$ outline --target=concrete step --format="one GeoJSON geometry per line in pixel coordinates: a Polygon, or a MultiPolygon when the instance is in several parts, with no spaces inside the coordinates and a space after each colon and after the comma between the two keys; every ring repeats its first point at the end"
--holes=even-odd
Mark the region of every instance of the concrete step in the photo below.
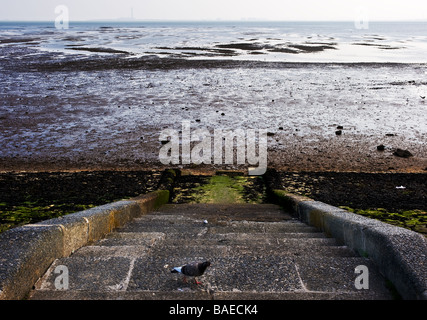
{"type": "Polygon", "coordinates": [[[168,204],[159,209],[155,214],[158,215],[180,215],[194,218],[202,220],[206,219],[208,220],[213,218],[220,219],[225,219],[230,218],[234,220],[263,221],[267,222],[270,221],[280,221],[292,219],[290,215],[283,212],[279,206],[271,204],[235,204],[231,205],[221,204],[168,204]]]}
{"type": "Polygon", "coordinates": [[[230,257],[242,255],[259,255],[262,253],[279,256],[281,257],[288,256],[298,257],[307,254],[311,256],[323,256],[350,257],[354,257],[356,253],[344,246],[313,246],[309,248],[306,246],[301,245],[289,246],[289,243],[283,243],[279,246],[271,245],[264,245],[255,243],[235,244],[231,246],[221,245],[200,244],[200,247],[192,245],[171,245],[163,242],[161,245],[152,249],[152,255],[159,254],[186,256],[199,256],[203,259],[211,259],[218,257],[230,257]]]}
{"type": "Polygon", "coordinates": [[[166,257],[148,254],[142,257],[123,257],[75,256],[71,258],[59,259],[55,262],[32,294],[33,299],[45,297],[52,291],[58,298],[58,292],[54,286],[56,275],[53,271],[58,265],[66,265],[69,270],[69,292],[82,292],[84,297],[92,297],[92,295],[111,294],[126,292],[128,296],[137,296],[142,292],[150,293],[163,292],[163,298],[173,299],[175,293],[188,292],[187,299],[192,298],[196,292],[206,292],[210,298],[223,295],[229,297],[249,294],[255,299],[260,299],[267,293],[273,293],[289,295],[302,293],[323,295],[336,298],[342,295],[346,298],[356,299],[385,299],[390,297],[387,290],[382,282],[374,279],[381,279],[380,275],[375,272],[375,268],[367,259],[358,257],[300,257],[296,258],[266,255],[260,256],[247,255],[218,257],[213,260],[211,269],[199,279],[203,284],[198,286],[190,281],[184,282],[182,276],[169,273],[170,269],[174,266],[194,258],[194,256],[166,257]],[[362,291],[357,290],[354,285],[354,268],[361,264],[365,265],[371,270],[370,277],[375,280],[370,282],[370,290],[362,291]]]}
{"type": "Polygon", "coordinates": [[[216,220],[207,220],[206,225],[203,220],[191,219],[186,217],[178,216],[174,218],[168,215],[166,219],[152,218],[138,219],[131,225],[116,231],[119,232],[155,232],[160,231],[167,233],[172,232],[177,232],[189,234],[197,234],[201,232],[207,232],[211,234],[220,233],[264,233],[268,234],[275,233],[315,233],[317,230],[302,223],[293,220],[285,222],[258,222],[242,220],[238,221],[216,220]]]}
{"type": "Polygon", "coordinates": [[[275,255],[290,249],[297,250],[306,250],[309,248],[315,250],[319,250],[324,247],[329,247],[338,246],[336,239],[324,237],[322,233],[299,233],[277,234],[253,233],[239,233],[213,234],[205,233],[198,236],[182,237],[180,233],[168,234],[164,234],[156,232],[144,233],[131,232],[133,233],[122,232],[115,233],[96,243],[97,246],[143,246],[156,249],[159,247],[165,248],[172,247],[191,247],[199,250],[205,246],[209,246],[228,247],[232,249],[236,247],[244,248],[247,247],[255,249],[265,250],[269,248],[276,250],[275,255]]]}
{"type": "MultiPolygon", "coordinates": [[[[77,290],[57,291],[38,291],[32,295],[32,300],[130,300],[168,300],[172,301],[189,300],[214,300],[218,301],[222,300],[235,301],[243,300],[247,301],[266,300],[361,300],[367,300],[367,295],[362,292],[313,292],[305,291],[279,292],[273,292],[269,291],[265,292],[240,292],[235,290],[229,292],[225,291],[219,292],[198,291],[187,288],[180,289],[182,290],[168,292],[151,290],[147,291],[118,291],[90,292],[77,290]]],[[[371,295],[371,299],[378,298],[371,295]]]]}
{"type": "Polygon", "coordinates": [[[234,234],[220,235],[224,238],[218,240],[208,239],[195,239],[190,241],[181,239],[165,239],[159,242],[157,239],[150,240],[145,237],[140,238],[137,234],[131,234],[121,233],[119,237],[115,236],[98,242],[94,245],[82,248],[75,253],[74,256],[121,256],[126,257],[130,256],[137,257],[144,255],[149,252],[152,254],[173,256],[174,255],[197,255],[208,258],[220,256],[233,256],[241,254],[254,254],[267,253],[280,256],[300,256],[304,255],[317,256],[336,256],[347,257],[356,256],[355,252],[344,246],[337,246],[334,239],[316,238],[285,238],[281,239],[273,238],[265,239],[261,234],[257,237],[253,235],[239,234],[234,234]],[[244,236],[239,239],[234,239],[238,236],[244,236]]]}

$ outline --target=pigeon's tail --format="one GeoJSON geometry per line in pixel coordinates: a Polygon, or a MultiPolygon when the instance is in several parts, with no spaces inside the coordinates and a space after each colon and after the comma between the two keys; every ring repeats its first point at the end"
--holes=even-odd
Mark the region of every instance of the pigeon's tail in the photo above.
{"type": "Polygon", "coordinates": [[[172,273],[181,273],[181,267],[176,267],[172,269],[171,272],[172,273]]]}

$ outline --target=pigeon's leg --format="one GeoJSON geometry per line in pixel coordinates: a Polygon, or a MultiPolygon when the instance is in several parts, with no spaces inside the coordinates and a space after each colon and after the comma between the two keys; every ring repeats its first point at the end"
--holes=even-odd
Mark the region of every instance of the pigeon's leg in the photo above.
{"type": "Polygon", "coordinates": [[[202,282],[197,281],[196,278],[194,278],[196,285],[202,284],[202,282]]]}
{"type": "Polygon", "coordinates": [[[183,279],[184,283],[188,283],[187,282],[185,275],[183,279]]]}

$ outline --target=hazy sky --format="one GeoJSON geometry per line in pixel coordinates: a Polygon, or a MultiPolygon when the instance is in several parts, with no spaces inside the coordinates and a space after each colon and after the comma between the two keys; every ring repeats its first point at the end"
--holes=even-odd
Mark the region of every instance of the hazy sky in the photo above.
{"type": "Polygon", "coordinates": [[[92,20],[126,18],[130,18],[132,7],[134,18],[143,20],[150,19],[173,20],[232,20],[249,19],[272,20],[353,20],[362,14],[370,20],[427,20],[427,0],[421,0],[285,0],[59,0],[0,0],[0,20],[37,20],[54,21],[56,16],[54,10],[57,5],[66,5],[69,9],[70,20],[92,20]]]}

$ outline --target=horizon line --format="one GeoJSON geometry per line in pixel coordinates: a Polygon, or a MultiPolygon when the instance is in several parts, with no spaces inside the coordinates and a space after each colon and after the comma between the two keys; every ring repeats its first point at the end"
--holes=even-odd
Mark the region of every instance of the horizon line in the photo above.
{"type": "MultiPolygon", "coordinates": [[[[293,20],[284,20],[252,19],[248,18],[248,19],[213,19],[142,19],[120,18],[115,19],[98,19],[82,20],[70,20],[69,23],[76,23],[83,22],[87,23],[108,22],[133,22],[137,23],[150,22],[234,22],[232,23],[241,22],[346,22],[353,23],[354,20],[302,20],[297,19],[293,20]]],[[[427,19],[412,19],[414,20],[405,19],[375,20],[373,19],[368,21],[371,23],[382,22],[426,22],[427,24],[427,19]]],[[[22,20],[6,19],[0,19],[0,23],[5,22],[14,23],[31,22],[50,23],[54,23],[54,20],[30,20],[26,19],[22,20]]]]}

